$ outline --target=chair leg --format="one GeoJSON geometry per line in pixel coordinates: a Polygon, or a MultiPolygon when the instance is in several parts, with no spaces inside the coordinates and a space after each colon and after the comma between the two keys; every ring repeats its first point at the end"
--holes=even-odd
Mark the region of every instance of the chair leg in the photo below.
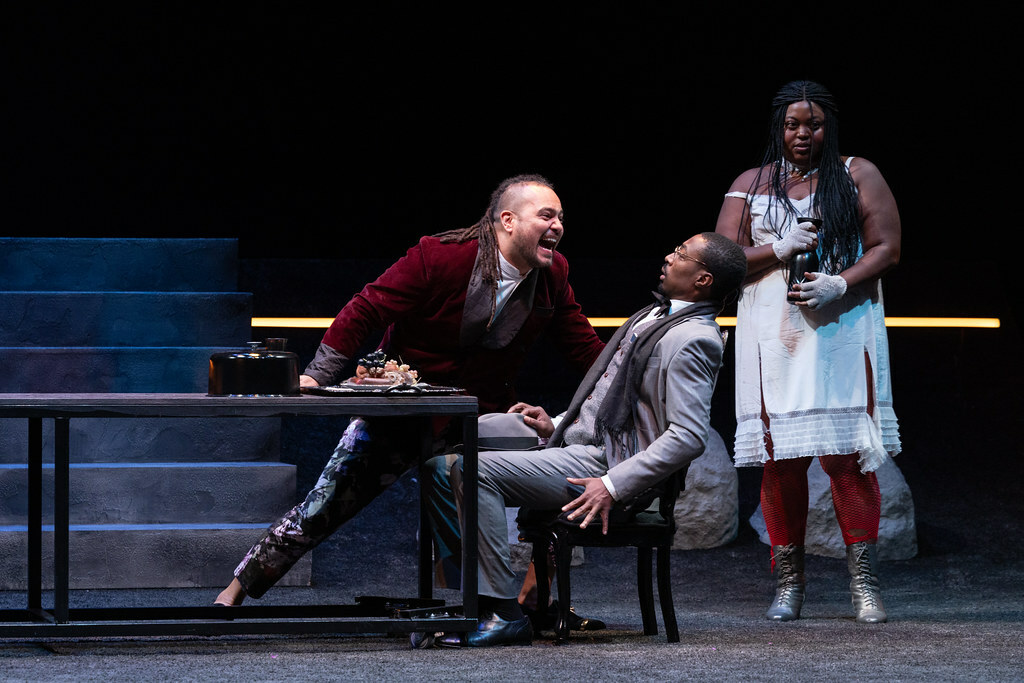
{"type": "Polygon", "coordinates": [[[637,587],[641,610],[644,631],[644,635],[654,635],[658,633],[658,629],[654,609],[652,574],[652,548],[639,547],[637,551],[637,587]]]}
{"type": "Polygon", "coordinates": [[[657,564],[658,576],[658,586],[661,609],[667,636],[667,642],[676,642],[680,640],[672,593],[670,563],[670,547],[661,545],[658,549],[658,560],[657,564]]]}
{"type": "Polygon", "coordinates": [[[568,618],[571,601],[570,569],[572,556],[572,546],[563,537],[556,537],[555,545],[556,553],[556,572],[558,587],[558,596],[559,602],[557,620],[555,629],[556,637],[556,644],[562,644],[568,642],[570,633],[568,618]]]}
{"type": "Polygon", "coordinates": [[[536,608],[540,614],[545,614],[550,600],[550,590],[548,568],[548,559],[551,540],[546,538],[543,542],[539,540],[533,540],[532,560],[536,582],[537,599],[536,608]]]}

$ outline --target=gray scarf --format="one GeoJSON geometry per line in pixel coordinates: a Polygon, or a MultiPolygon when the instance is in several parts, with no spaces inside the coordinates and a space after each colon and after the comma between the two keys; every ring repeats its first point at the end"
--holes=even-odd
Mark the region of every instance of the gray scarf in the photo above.
{"type": "MultiPolygon", "coordinates": [[[[650,357],[657,343],[669,329],[691,318],[718,314],[722,308],[718,302],[702,301],[693,304],[646,327],[630,347],[627,355],[611,383],[598,411],[596,427],[599,435],[609,434],[617,438],[629,432],[633,425],[633,410],[638,398],[640,385],[650,357]]],[[[592,392],[609,363],[623,337],[629,334],[635,322],[648,314],[657,305],[646,307],[631,317],[613,336],[600,356],[591,367],[572,400],[566,414],[548,443],[551,448],[561,445],[565,430],[578,415],[582,404],[592,392]]]]}

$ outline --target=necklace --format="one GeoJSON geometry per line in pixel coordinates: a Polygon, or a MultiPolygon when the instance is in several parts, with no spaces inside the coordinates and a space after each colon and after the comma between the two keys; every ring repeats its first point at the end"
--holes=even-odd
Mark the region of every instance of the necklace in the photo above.
{"type": "Polygon", "coordinates": [[[807,180],[813,175],[819,171],[818,166],[805,171],[791,163],[787,160],[783,159],[780,168],[780,173],[784,179],[793,178],[797,180],[807,180]]]}

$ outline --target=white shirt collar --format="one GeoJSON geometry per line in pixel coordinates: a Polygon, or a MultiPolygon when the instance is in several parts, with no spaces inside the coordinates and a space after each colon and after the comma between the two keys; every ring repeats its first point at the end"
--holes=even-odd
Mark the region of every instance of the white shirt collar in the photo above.
{"type": "Polygon", "coordinates": [[[687,301],[683,300],[674,299],[670,299],[670,306],[669,315],[673,314],[679,311],[688,306],[692,305],[692,302],[687,301]]]}
{"type": "Polygon", "coordinates": [[[529,270],[524,274],[520,274],[519,269],[510,263],[499,250],[498,252],[499,262],[499,279],[502,281],[509,281],[517,283],[525,278],[529,274],[529,270]]]}
{"type": "MultiPolygon", "coordinates": [[[[693,303],[684,300],[670,299],[670,307],[668,313],[670,315],[675,313],[692,304],[693,303]]],[[[637,320],[635,324],[643,323],[657,318],[657,309],[653,308],[650,312],[641,319],[637,320]]]]}

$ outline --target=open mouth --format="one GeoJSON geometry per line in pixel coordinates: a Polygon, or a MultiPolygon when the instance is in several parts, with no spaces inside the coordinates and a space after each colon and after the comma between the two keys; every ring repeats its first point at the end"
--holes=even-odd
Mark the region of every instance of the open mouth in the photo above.
{"type": "Polygon", "coordinates": [[[547,237],[540,239],[539,246],[543,249],[553,251],[557,247],[558,239],[547,237]]]}

